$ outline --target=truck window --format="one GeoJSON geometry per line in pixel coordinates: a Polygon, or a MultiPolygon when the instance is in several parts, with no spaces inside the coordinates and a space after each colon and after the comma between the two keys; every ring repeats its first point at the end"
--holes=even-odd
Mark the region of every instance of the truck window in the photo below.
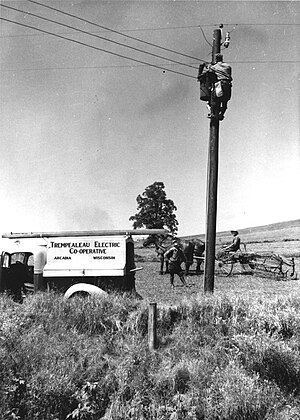
{"type": "Polygon", "coordinates": [[[34,266],[34,256],[33,254],[29,256],[28,259],[27,265],[30,266],[34,266]]]}
{"type": "Polygon", "coordinates": [[[24,263],[25,259],[25,253],[23,252],[18,252],[11,255],[11,264],[13,264],[17,262],[17,261],[23,263],[24,263]]]}

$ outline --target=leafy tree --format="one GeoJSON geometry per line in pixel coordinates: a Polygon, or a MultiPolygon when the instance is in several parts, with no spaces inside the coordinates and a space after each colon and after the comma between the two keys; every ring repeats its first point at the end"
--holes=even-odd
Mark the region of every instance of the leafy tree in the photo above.
{"type": "Polygon", "coordinates": [[[128,219],[133,221],[133,228],[135,229],[139,228],[156,229],[168,228],[173,234],[178,230],[177,226],[178,222],[174,213],[177,209],[173,201],[166,197],[165,187],[163,182],[155,182],[146,188],[142,195],[138,195],[137,199],[138,207],[137,206],[138,213],[128,219]]]}

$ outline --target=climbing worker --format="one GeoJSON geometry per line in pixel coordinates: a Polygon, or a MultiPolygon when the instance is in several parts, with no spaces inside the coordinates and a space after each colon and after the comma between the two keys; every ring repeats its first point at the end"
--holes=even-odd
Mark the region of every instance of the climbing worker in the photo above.
{"type": "Polygon", "coordinates": [[[227,108],[227,102],[231,99],[232,77],[232,69],[228,64],[223,62],[223,55],[218,53],[215,57],[216,63],[209,67],[209,71],[215,74],[216,78],[216,82],[214,83],[214,87],[212,91],[211,106],[212,112],[210,117],[216,118],[220,120],[223,120],[225,112],[227,108]]]}

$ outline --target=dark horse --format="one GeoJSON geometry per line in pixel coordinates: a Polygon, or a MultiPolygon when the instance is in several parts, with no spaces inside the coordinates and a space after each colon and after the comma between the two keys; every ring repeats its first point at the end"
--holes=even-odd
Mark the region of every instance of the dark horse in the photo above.
{"type": "Polygon", "coordinates": [[[164,257],[165,252],[172,246],[172,241],[173,237],[170,235],[149,235],[144,241],[142,246],[147,247],[151,245],[154,245],[156,250],[157,255],[160,261],[160,274],[166,274],[169,272],[168,267],[168,261],[165,260],[164,257]],[[165,273],[164,270],[164,264],[165,266],[165,273]]]}
{"type": "Polygon", "coordinates": [[[199,239],[193,239],[191,240],[180,240],[179,242],[182,248],[186,258],[186,262],[185,264],[186,268],[185,273],[189,275],[189,270],[191,265],[193,264],[194,260],[196,260],[196,274],[200,273],[201,264],[203,260],[203,254],[205,250],[205,244],[199,239]]]}
{"type": "MultiPolygon", "coordinates": [[[[196,274],[199,274],[205,248],[205,243],[198,239],[188,240],[183,240],[176,238],[180,245],[184,253],[186,259],[185,266],[185,273],[189,275],[189,270],[195,259],[196,259],[196,274]]],[[[164,274],[164,264],[165,266],[165,273],[168,273],[168,263],[164,257],[165,252],[172,246],[172,240],[175,238],[170,235],[151,235],[143,241],[143,246],[147,247],[154,244],[158,256],[160,260],[160,274],[164,274]]]]}

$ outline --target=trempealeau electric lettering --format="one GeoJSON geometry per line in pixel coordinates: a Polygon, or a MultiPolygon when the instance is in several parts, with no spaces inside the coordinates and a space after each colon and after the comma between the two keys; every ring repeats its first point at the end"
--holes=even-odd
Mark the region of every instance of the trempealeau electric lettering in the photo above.
{"type": "Polygon", "coordinates": [[[50,248],[69,249],[69,254],[106,254],[107,249],[114,248],[120,248],[120,242],[111,242],[107,241],[103,242],[98,241],[90,242],[56,242],[50,241],[50,248]]]}

